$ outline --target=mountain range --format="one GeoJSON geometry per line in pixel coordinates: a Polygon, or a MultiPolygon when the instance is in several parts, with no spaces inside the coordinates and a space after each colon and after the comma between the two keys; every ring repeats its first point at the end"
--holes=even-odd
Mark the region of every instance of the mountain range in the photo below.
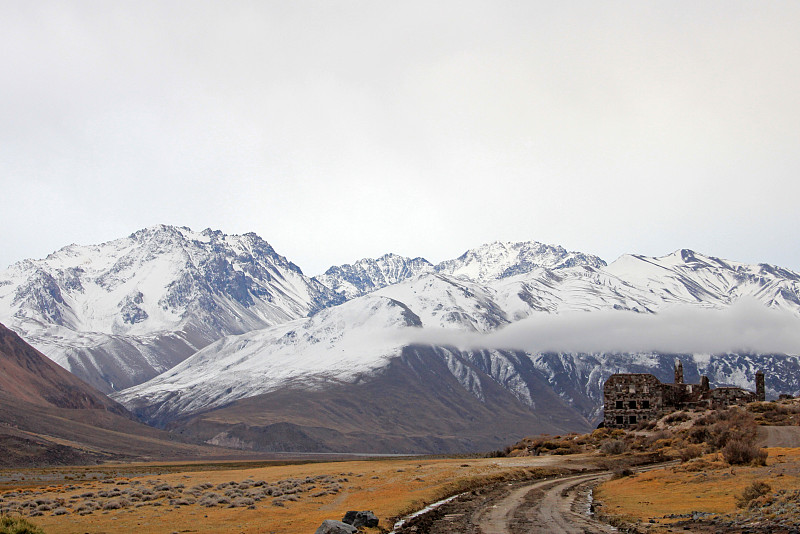
{"type": "Polygon", "coordinates": [[[42,260],[25,260],[0,273],[0,320],[66,369],[111,395],[144,421],[211,444],[263,451],[446,452],[485,450],[529,434],[587,430],[599,421],[603,381],[615,371],[650,372],[667,381],[676,356],[683,360],[688,380],[706,373],[714,384],[749,387],[756,369],[766,370],[768,394],[800,392],[797,355],[745,353],[706,354],[533,352],[516,347],[466,348],[455,342],[437,341],[436,333],[447,333],[446,339],[493,333],[526,319],[600,310],[653,315],[678,306],[725,310],[744,296],[772,308],[800,317],[800,274],[775,266],[727,261],[683,249],[659,258],[626,254],[609,265],[599,257],[537,242],[490,243],[438,264],[391,254],[335,267],[310,278],[257,235],[229,236],[217,231],[157,226],[102,245],[65,247],[42,260]]]}

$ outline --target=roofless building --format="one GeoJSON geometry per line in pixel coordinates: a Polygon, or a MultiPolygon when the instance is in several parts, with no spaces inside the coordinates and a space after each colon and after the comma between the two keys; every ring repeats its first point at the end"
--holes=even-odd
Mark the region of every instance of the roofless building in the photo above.
{"type": "Polygon", "coordinates": [[[760,370],[756,374],[756,393],[737,387],[728,387],[710,388],[708,376],[701,376],[700,384],[688,384],[684,382],[682,361],[678,360],[674,367],[674,384],[661,383],[654,375],[647,373],[621,373],[610,375],[604,386],[604,426],[612,428],[628,428],[643,422],[655,420],[667,413],[683,409],[702,407],[713,408],[723,408],[734,405],[740,405],[759,400],[765,400],[764,374],[760,370]]]}

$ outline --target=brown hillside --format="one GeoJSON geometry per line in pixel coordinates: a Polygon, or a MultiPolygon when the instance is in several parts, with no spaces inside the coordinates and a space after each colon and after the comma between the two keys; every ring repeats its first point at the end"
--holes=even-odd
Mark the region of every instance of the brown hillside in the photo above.
{"type": "Polygon", "coordinates": [[[0,324],[0,392],[5,393],[8,397],[33,404],[43,406],[49,405],[61,408],[78,409],[104,409],[120,415],[129,415],[127,410],[55,363],[25,342],[17,334],[0,324]]]}
{"type": "Polygon", "coordinates": [[[0,452],[0,466],[39,466],[95,463],[108,460],[173,459],[204,459],[230,456],[230,452],[216,448],[199,446],[179,441],[172,435],[137,422],[125,408],[54,363],[4,326],[0,324],[0,452]]]}

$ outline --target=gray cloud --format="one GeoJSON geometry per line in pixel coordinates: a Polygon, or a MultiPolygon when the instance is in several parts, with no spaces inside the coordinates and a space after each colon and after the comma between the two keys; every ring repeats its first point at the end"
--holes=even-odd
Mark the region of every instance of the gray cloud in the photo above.
{"type": "Polygon", "coordinates": [[[657,314],[640,314],[624,311],[598,311],[557,315],[539,314],[512,324],[496,332],[484,335],[470,334],[466,335],[450,331],[424,331],[414,338],[415,342],[440,345],[451,345],[464,349],[478,349],[483,348],[520,350],[533,353],[546,351],[565,352],[650,352],[719,354],[728,352],[777,353],[800,355],[800,319],[790,313],[769,309],[754,300],[743,299],[726,309],[708,309],[686,306],[677,306],[657,314]]]}
{"type": "Polygon", "coordinates": [[[800,249],[784,245],[795,240],[800,216],[794,202],[800,192],[800,105],[795,92],[800,83],[800,4],[731,1],[617,2],[486,2],[470,0],[433,2],[312,1],[290,2],[68,1],[5,2],[0,19],[0,103],[0,187],[15,199],[0,210],[0,267],[27,256],[40,257],[69,242],[90,243],[115,238],[156,222],[218,228],[228,232],[256,231],[313,275],[335,264],[391,251],[440,261],[485,241],[535,239],[601,255],[609,261],[625,251],[659,255],[683,247],[744,261],[765,261],[800,269],[800,249]]]}

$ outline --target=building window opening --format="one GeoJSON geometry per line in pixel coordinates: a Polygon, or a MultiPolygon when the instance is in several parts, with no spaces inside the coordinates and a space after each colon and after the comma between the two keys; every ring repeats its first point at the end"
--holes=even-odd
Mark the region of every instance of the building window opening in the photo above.
{"type": "Polygon", "coordinates": [[[630,386],[629,384],[629,393],[635,393],[636,391],[635,385],[631,384],[630,386]]]}
{"type": "Polygon", "coordinates": [[[641,401],[641,408],[644,409],[649,409],[650,407],[650,405],[649,400],[645,400],[641,401]]]}
{"type": "Polygon", "coordinates": [[[636,424],[637,422],[637,416],[633,415],[632,415],[630,416],[629,417],[629,424],[636,424]]]}
{"type": "Polygon", "coordinates": [[[636,409],[637,405],[635,400],[631,400],[630,402],[629,400],[629,408],[634,409],[636,409]]]}
{"type": "Polygon", "coordinates": [[[624,420],[623,416],[616,416],[616,417],[615,421],[617,425],[622,425],[624,424],[624,420]]]}
{"type": "Polygon", "coordinates": [[[615,409],[624,409],[624,401],[620,400],[616,400],[618,401],[615,401],[615,409]]]}

